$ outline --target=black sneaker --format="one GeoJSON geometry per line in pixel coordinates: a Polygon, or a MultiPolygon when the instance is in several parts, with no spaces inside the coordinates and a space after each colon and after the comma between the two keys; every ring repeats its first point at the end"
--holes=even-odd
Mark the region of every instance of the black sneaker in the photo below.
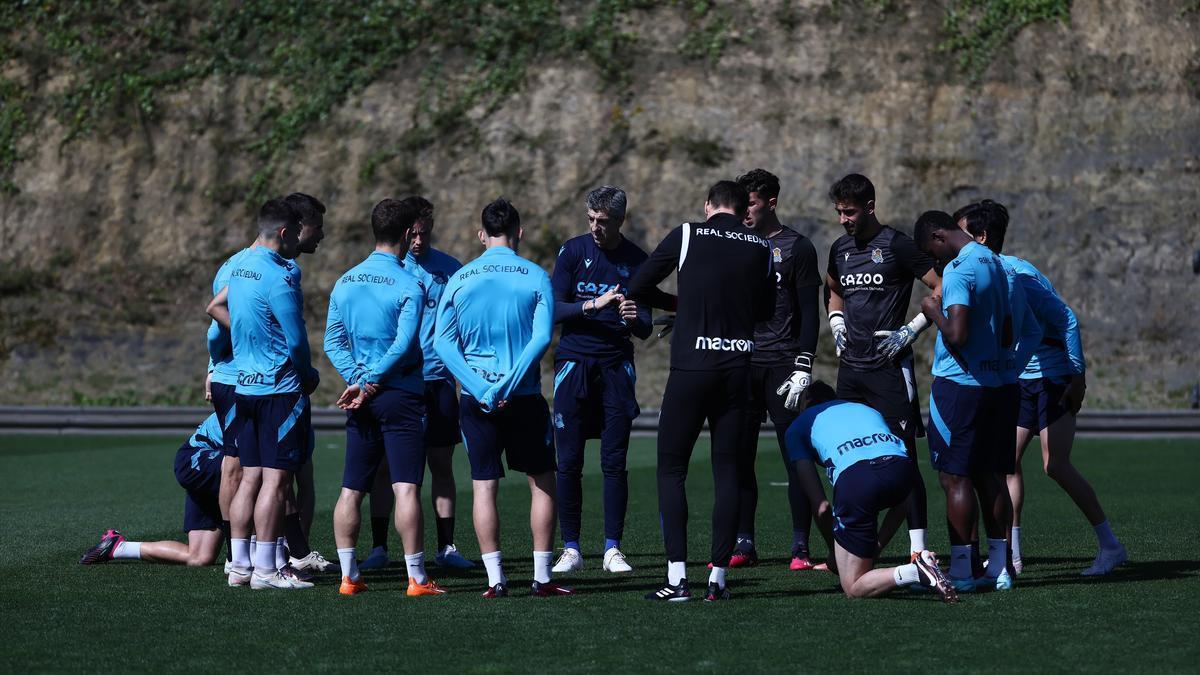
{"type": "Polygon", "coordinates": [[[923,551],[913,555],[912,559],[917,568],[919,580],[917,585],[924,589],[936,591],[945,603],[954,603],[958,601],[957,592],[953,585],[943,574],[938,566],[935,555],[929,551],[923,551]]]}
{"type": "Polygon", "coordinates": [[[667,583],[661,588],[644,596],[648,600],[656,600],[672,602],[688,601],[692,598],[688,583],[686,579],[682,579],[678,585],[672,585],[667,583]]]}
{"type": "Polygon", "coordinates": [[[80,564],[89,565],[103,563],[113,559],[113,555],[116,547],[126,540],[120,532],[114,529],[108,529],[102,537],[98,544],[92,547],[84,554],[80,560],[80,564]]]}
{"type": "Polygon", "coordinates": [[[704,600],[708,602],[724,600],[730,600],[732,596],[727,585],[724,588],[715,582],[709,582],[704,600]]]}

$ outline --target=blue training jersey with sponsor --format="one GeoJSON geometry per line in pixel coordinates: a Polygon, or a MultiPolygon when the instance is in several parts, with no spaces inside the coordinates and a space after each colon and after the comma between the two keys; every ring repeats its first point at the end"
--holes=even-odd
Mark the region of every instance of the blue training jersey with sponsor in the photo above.
{"type": "Polygon", "coordinates": [[[348,384],[375,383],[416,393],[423,393],[422,360],[420,333],[426,298],[424,285],[410,274],[395,255],[376,251],[337,280],[330,296],[324,344],[325,353],[348,384]]]}
{"type": "Polygon", "coordinates": [[[518,256],[511,248],[499,246],[490,248],[451,277],[439,302],[436,324],[435,350],[465,391],[485,409],[490,409],[498,402],[515,396],[541,394],[539,360],[549,346],[553,327],[553,296],[548,276],[539,266],[518,256]]]}
{"type": "Polygon", "coordinates": [[[614,289],[627,294],[629,281],[648,257],[643,250],[624,237],[614,250],[601,249],[590,235],[571,238],[560,248],[551,279],[555,302],[554,321],[563,325],[555,356],[556,360],[585,359],[607,362],[630,361],[635,350],[629,336],[634,335],[644,339],[650,335],[652,317],[648,306],[640,305],[637,319],[629,323],[621,318],[616,302],[597,312],[585,313],[582,305],[614,289]]]}
{"type": "Polygon", "coordinates": [[[1020,326],[1014,316],[1007,274],[999,258],[984,246],[972,241],[964,246],[943,271],[942,312],[948,316],[948,309],[956,304],[969,308],[967,342],[957,348],[947,345],[940,330],[936,339],[932,374],[968,386],[996,387],[1016,379],[1017,372],[1015,353],[1020,326]]]}
{"type": "Polygon", "coordinates": [[[789,460],[793,462],[807,459],[816,461],[825,467],[831,484],[836,484],[837,479],[843,471],[858,462],[888,456],[906,457],[905,445],[900,438],[892,434],[882,415],[871,407],[858,403],[834,400],[808,408],[788,427],[785,437],[789,460]]]}
{"type": "Polygon", "coordinates": [[[417,258],[410,250],[404,261],[405,268],[424,284],[426,294],[425,309],[422,318],[420,335],[422,352],[424,360],[423,375],[425,381],[444,380],[452,380],[452,375],[434,349],[435,324],[438,303],[445,289],[450,276],[461,269],[462,265],[457,259],[443,252],[431,248],[423,255],[417,258]]]}
{"type": "Polygon", "coordinates": [[[238,371],[236,390],[238,394],[258,396],[301,391],[301,380],[315,381],[320,378],[311,364],[311,357],[303,314],[303,298],[295,265],[267,247],[255,247],[246,253],[231,270],[229,283],[228,300],[234,361],[238,371]]]}
{"type": "MultiPolygon", "coordinates": [[[[237,380],[237,369],[233,362],[232,339],[229,331],[213,319],[208,330],[207,337],[210,355],[209,372],[213,374],[212,381],[217,383],[234,386],[237,380]]],[[[213,280],[212,291],[214,298],[228,285],[231,272],[243,256],[255,247],[248,247],[235,253],[222,264],[213,280]]],[[[301,280],[300,268],[295,261],[288,261],[291,266],[290,271],[298,288],[301,280]]]]}
{"type": "Polygon", "coordinates": [[[1038,379],[1044,377],[1067,377],[1084,373],[1086,368],[1077,318],[1073,311],[1060,297],[1049,280],[1031,263],[1015,256],[1001,255],[1001,259],[1014,271],[1014,278],[1024,291],[1027,302],[1042,331],[1042,339],[1020,375],[1020,379],[1038,379]]]}
{"type": "Polygon", "coordinates": [[[223,432],[217,416],[214,412],[208,416],[197,428],[189,438],[188,443],[189,447],[199,449],[221,450],[223,446],[223,432]]]}

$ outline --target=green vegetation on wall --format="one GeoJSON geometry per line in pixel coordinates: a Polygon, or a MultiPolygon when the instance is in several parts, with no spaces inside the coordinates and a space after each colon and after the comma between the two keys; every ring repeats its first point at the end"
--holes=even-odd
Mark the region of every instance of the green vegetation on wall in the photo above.
{"type": "Polygon", "coordinates": [[[972,84],[978,84],[1001,48],[1008,44],[1025,27],[1036,22],[1069,20],[1071,0],[954,0],[947,7],[942,29],[949,35],[938,47],[939,51],[950,53],[956,57],[958,67],[964,72],[972,84]]]}

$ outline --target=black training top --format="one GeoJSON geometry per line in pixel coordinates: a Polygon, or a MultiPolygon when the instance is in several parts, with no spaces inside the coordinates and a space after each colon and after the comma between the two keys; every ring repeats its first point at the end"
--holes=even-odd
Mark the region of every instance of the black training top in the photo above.
{"type": "MultiPolygon", "coordinates": [[[[876,351],[878,341],[874,336],[875,331],[898,329],[907,322],[906,314],[911,297],[913,281],[924,276],[934,265],[932,258],[920,251],[911,237],[886,225],[870,241],[861,243],[848,234],[837,239],[831,247],[827,272],[842,288],[848,344],[841,356],[841,363],[856,370],[872,370],[888,366],[890,361],[876,351]]],[[[897,362],[911,355],[910,348],[895,357],[897,362]]]]}
{"type": "Polygon", "coordinates": [[[791,365],[799,354],[806,353],[811,356],[815,351],[819,331],[818,320],[818,291],[821,281],[815,248],[808,238],[784,226],[780,231],[768,239],[775,271],[776,299],[772,317],[755,326],[755,350],[752,357],[753,363],[760,365],[791,365]]]}
{"type": "Polygon", "coordinates": [[[767,241],[749,229],[734,215],[718,213],[702,224],[684,224],[672,230],[651,254],[629,284],[630,296],[665,310],[677,309],[672,337],[671,368],[685,370],[711,370],[747,367],[753,351],[755,322],[770,317],[775,305],[775,277],[767,241]],[[678,291],[677,308],[663,301],[657,285],[674,271],[678,271],[678,291]]]}

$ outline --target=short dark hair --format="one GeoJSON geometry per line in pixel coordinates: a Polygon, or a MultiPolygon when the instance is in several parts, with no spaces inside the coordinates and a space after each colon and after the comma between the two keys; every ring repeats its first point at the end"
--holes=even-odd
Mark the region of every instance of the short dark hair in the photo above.
{"type": "Polygon", "coordinates": [[[265,237],[276,238],[280,229],[298,227],[300,223],[299,213],[284,199],[275,198],[267,201],[260,208],[258,215],[258,224],[260,235],[265,237]]]}
{"type": "Polygon", "coordinates": [[[747,190],[737,182],[728,180],[722,180],[713,185],[708,192],[707,202],[714,207],[724,207],[732,209],[739,218],[745,216],[748,208],[749,198],[747,190]]]}
{"type": "Polygon", "coordinates": [[[821,380],[814,380],[805,390],[802,396],[802,404],[801,409],[803,409],[831,401],[836,400],[836,393],[832,386],[821,380]]]}
{"type": "Polygon", "coordinates": [[[973,236],[986,235],[986,245],[994,252],[998,254],[1002,251],[1009,221],[1009,216],[1006,208],[1001,204],[990,199],[985,199],[979,202],[969,204],[956,211],[953,215],[955,222],[965,219],[968,231],[973,236]]]}
{"type": "Polygon", "coordinates": [[[847,175],[833,184],[829,191],[829,197],[835,203],[849,203],[864,206],[869,202],[875,200],[875,188],[868,178],[860,174],[855,173],[847,175]]]}
{"type": "Polygon", "coordinates": [[[625,219],[627,207],[627,195],[621,188],[609,185],[604,185],[590,191],[586,197],[586,207],[591,210],[605,213],[613,222],[622,223],[625,219]]]}
{"type": "Polygon", "coordinates": [[[777,198],[780,191],[779,179],[774,175],[763,169],[757,168],[737,177],[736,182],[742,186],[749,193],[757,193],[760,198],[765,199],[777,198]]]}
{"type": "Polygon", "coordinates": [[[918,218],[914,226],[914,233],[913,237],[918,246],[923,248],[928,241],[931,233],[938,230],[958,230],[957,222],[951,215],[941,211],[932,210],[922,213],[918,218]]]}
{"type": "Polygon", "coordinates": [[[486,232],[488,236],[495,237],[514,234],[520,228],[520,215],[516,208],[508,201],[501,196],[484,207],[481,214],[482,229],[486,232]]]}
{"type": "Polygon", "coordinates": [[[432,217],[434,213],[434,206],[430,201],[419,195],[414,195],[404,198],[402,201],[410,205],[417,213],[416,221],[421,221],[428,222],[432,217]]]}
{"type": "Polygon", "coordinates": [[[316,198],[310,195],[298,192],[294,192],[286,196],[284,199],[299,215],[300,221],[304,224],[310,224],[322,217],[326,210],[325,205],[316,198]]]}
{"type": "Polygon", "coordinates": [[[417,219],[417,212],[412,205],[404,201],[389,198],[381,201],[373,208],[371,219],[372,229],[377,243],[393,245],[405,240],[408,231],[417,219]]]}

